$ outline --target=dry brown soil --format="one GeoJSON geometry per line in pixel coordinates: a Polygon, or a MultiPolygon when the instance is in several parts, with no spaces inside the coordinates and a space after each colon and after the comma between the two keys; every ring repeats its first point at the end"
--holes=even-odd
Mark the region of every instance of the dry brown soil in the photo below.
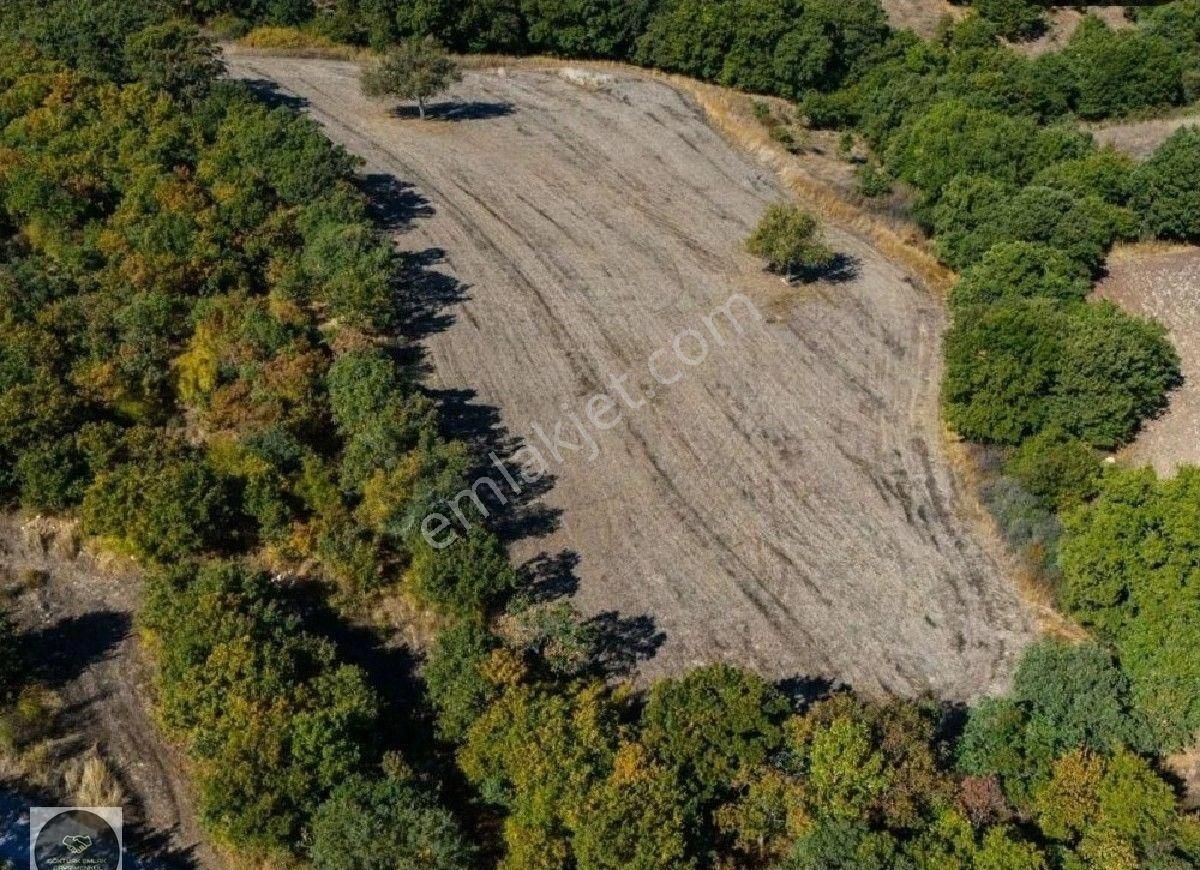
{"type": "MultiPolygon", "coordinates": [[[[140,866],[162,870],[173,866],[215,868],[222,865],[201,838],[193,795],[183,768],[182,754],[163,740],[151,715],[151,669],[134,635],[133,620],[142,587],[139,574],[122,561],[78,549],[77,536],[69,524],[42,518],[25,519],[8,513],[0,517],[0,577],[18,623],[35,658],[32,677],[62,697],[62,711],[52,728],[53,750],[47,763],[59,765],[94,746],[117,778],[123,795],[127,844],[140,866]]],[[[39,795],[42,800],[67,801],[66,794],[39,795]]]]}
{"type": "Polygon", "coordinates": [[[1090,128],[1096,141],[1102,145],[1108,144],[1138,159],[1146,159],[1168,138],[1181,127],[1200,124],[1200,115],[1193,106],[1171,117],[1095,125],[1090,128]]]}
{"type": "Polygon", "coordinates": [[[953,4],[947,0],[881,0],[881,4],[887,16],[889,24],[896,29],[910,29],[922,36],[928,38],[934,35],[942,19],[947,16],[957,19],[964,17],[970,9],[966,6],[953,4]]]}
{"type": "Polygon", "coordinates": [[[1163,324],[1181,359],[1185,384],[1171,394],[1169,408],[1160,418],[1146,422],[1136,441],[1121,453],[1132,464],[1152,464],[1161,475],[1172,474],[1181,464],[1200,464],[1200,248],[1150,248],[1135,246],[1115,249],[1107,264],[1108,274],[1095,291],[1098,297],[1111,299],[1132,313],[1151,318],[1163,324]]]}
{"type": "Polygon", "coordinates": [[[395,236],[399,247],[431,265],[420,286],[461,291],[425,343],[431,388],[471,392],[474,417],[494,408],[507,433],[543,450],[555,479],[512,551],[520,561],[544,554],[577,567],[576,603],[586,612],[618,611],[622,618],[649,617],[666,640],[641,671],[649,677],[716,660],[738,661],[774,677],[801,674],[844,680],[862,690],[963,698],[1001,689],[1032,630],[1024,607],[960,517],[960,494],[943,458],[936,403],[943,313],[940,303],[858,236],[830,226],[827,239],[849,264],[840,277],[789,290],[741,251],[741,243],[766,204],[784,196],[775,179],[712,131],[697,104],[662,83],[630,75],[516,69],[467,72],[434,120],[419,121],[388,103],[363,99],[352,62],[252,56],[236,50],[227,55],[232,75],[267,82],[302,100],[332,138],[363,158],[374,188],[388,175],[411,187],[392,204],[409,212],[395,236]],[[566,455],[559,464],[531,433],[536,423],[549,432],[610,387],[620,375],[637,410],[622,404],[619,424],[596,434],[597,456],[566,455]],[[737,292],[751,298],[764,320],[743,316],[744,334],[728,329],[703,362],[689,369],[659,355],[660,374],[684,376],[670,387],[657,385],[647,369],[652,354],[703,321],[737,292]]]}

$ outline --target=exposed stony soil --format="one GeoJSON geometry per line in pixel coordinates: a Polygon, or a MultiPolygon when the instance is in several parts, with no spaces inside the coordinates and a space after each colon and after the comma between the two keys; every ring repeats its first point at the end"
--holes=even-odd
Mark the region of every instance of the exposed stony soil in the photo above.
{"type": "MultiPolygon", "coordinates": [[[[698,106],[666,85],[630,75],[518,70],[469,71],[431,121],[360,95],[354,63],[259,56],[228,53],[231,74],[297,97],[334,139],[363,158],[369,185],[397,222],[396,243],[427,267],[417,286],[449,304],[429,318],[425,347],[430,386],[449,399],[462,424],[514,445],[538,446],[550,467],[554,484],[521,509],[513,555],[573,570],[576,602],[586,613],[617,612],[656,653],[640,668],[649,677],[716,660],[738,661],[773,676],[807,675],[845,681],[862,690],[963,698],[1002,688],[1032,629],[1022,604],[960,518],[960,494],[943,458],[936,403],[943,315],[940,303],[858,237],[831,226],[827,240],[847,259],[839,275],[789,290],[740,250],[742,241],[767,203],[784,197],[776,181],[711,130],[698,106]],[[536,423],[550,434],[602,392],[621,402],[609,379],[622,375],[635,408],[620,402],[620,423],[598,432],[595,458],[565,451],[561,464],[532,432],[536,423]],[[711,336],[709,357],[690,369],[660,353],[660,374],[684,376],[670,387],[656,384],[647,367],[652,355],[691,329],[711,336]],[[752,300],[763,320],[742,314],[743,334],[729,328],[722,348],[702,320],[737,292],[752,300]]],[[[681,340],[686,353],[699,353],[691,336],[681,340]]]]}
{"type": "Polygon", "coordinates": [[[1134,443],[1122,451],[1122,457],[1134,464],[1152,464],[1161,475],[1171,474],[1182,464],[1200,464],[1200,249],[1190,247],[1160,250],[1133,247],[1115,249],[1107,265],[1109,274],[1096,290],[1097,297],[1111,299],[1132,313],[1151,318],[1163,324],[1181,359],[1184,384],[1172,393],[1167,411],[1157,419],[1148,421],[1134,443]]]}
{"type": "MultiPolygon", "coordinates": [[[[33,678],[60,694],[64,708],[53,728],[54,754],[50,763],[60,763],[94,745],[119,781],[123,794],[127,844],[144,867],[220,867],[216,855],[202,842],[192,793],[179,751],[162,740],[151,715],[151,673],[131,628],[141,589],[140,575],[122,561],[79,550],[77,537],[69,523],[42,518],[25,519],[12,514],[0,516],[0,574],[20,629],[29,637],[28,647],[36,653],[33,678]]],[[[39,796],[65,805],[68,795],[39,796]]]]}

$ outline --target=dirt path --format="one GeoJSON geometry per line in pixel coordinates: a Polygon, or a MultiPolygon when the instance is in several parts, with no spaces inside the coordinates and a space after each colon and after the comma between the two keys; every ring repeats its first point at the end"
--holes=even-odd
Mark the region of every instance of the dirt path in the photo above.
{"type": "Polygon", "coordinates": [[[652,676],[715,660],[737,661],[777,677],[801,674],[844,680],[861,690],[962,698],[1000,689],[1033,629],[1017,597],[959,519],[959,495],[942,455],[936,404],[943,316],[940,304],[857,236],[830,228],[829,241],[849,262],[841,277],[788,291],[739,248],[766,203],[784,197],[775,180],[711,130],[698,106],[663,84],[627,75],[563,74],[552,71],[469,72],[453,93],[452,120],[398,120],[389,107],[360,97],[355,65],[338,61],[261,57],[235,52],[227,57],[233,76],[272,82],[301,100],[335,140],[362,157],[376,187],[389,175],[412,187],[392,201],[407,219],[396,243],[434,265],[425,282],[457,302],[444,311],[443,329],[425,340],[433,388],[477,392],[464,414],[485,418],[493,407],[508,432],[545,453],[555,480],[540,502],[542,526],[513,545],[518,560],[544,553],[578,567],[577,604],[586,612],[650,618],[666,640],[641,671],[652,676]],[[556,463],[534,432],[568,420],[624,374],[630,398],[614,427],[597,431],[594,459],[575,453],[556,463]],[[721,347],[703,319],[741,293],[764,317],[742,316],[721,347]],[[688,329],[710,336],[708,358],[688,368],[669,350],[675,338],[694,360],[700,347],[688,329]],[[663,387],[648,371],[651,360],[679,382],[663,387]]]}
{"type": "MultiPolygon", "coordinates": [[[[222,865],[202,840],[191,788],[183,770],[182,755],[162,740],[150,712],[151,674],[131,628],[141,589],[140,576],[122,563],[79,551],[68,524],[45,519],[25,521],[14,515],[0,516],[0,568],[10,589],[20,589],[13,604],[20,628],[30,636],[29,647],[40,656],[35,665],[35,678],[61,695],[64,710],[55,726],[54,764],[59,764],[95,745],[119,782],[123,793],[127,844],[143,865],[159,868],[189,867],[216,868],[222,865]]],[[[68,795],[47,795],[69,805],[68,795]]]]}

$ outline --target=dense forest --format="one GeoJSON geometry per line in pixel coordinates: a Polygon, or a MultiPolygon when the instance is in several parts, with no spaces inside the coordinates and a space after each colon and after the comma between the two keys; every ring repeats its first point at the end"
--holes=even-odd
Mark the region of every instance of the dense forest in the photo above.
{"type": "MultiPolygon", "coordinates": [[[[156,660],[159,718],[193,760],[204,820],[216,839],[247,854],[308,861],[319,868],[439,867],[1125,868],[1182,868],[1200,864],[1200,819],[1182,811],[1160,757],[1193,742],[1199,723],[1200,476],[1188,469],[1171,480],[1102,464],[1099,452],[1127,442],[1180,376],[1162,328],[1085,298],[1111,244],[1138,237],[1200,241],[1200,133],[1184,128],[1142,165],[1095,145],[1070,122],[1147,111],[1192,101],[1200,57],[1200,3],[1185,0],[1141,13],[1139,28],[1115,32],[1090,19],[1063,50],[1030,61],[1000,43],[1006,9],[990,3],[931,42],[893,31],[869,0],[489,0],[192,2],[27,0],[0,9],[0,491],[11,506],[78,515],[85,531],[144,564],[148,577],[140,627],[156,660]],[[706,666],[638,691],[613,676],[596,630],[565,605],[529,596],[495,536],[484,530],[443,551],[426,546],[411,521],[465,478],[476,457],[440,434],[439,411],[388,339],[413,315],[405,261],[373,224],[351,160],[306,119],[219,78],[220,56],[193,23],[298,25],[338,40],[377,45],[428,32],[452,48],[621,58],[796,100],[810,125],[851,128],[869,145],[883,172],[915,189],[916,214],[945,262],[960,272],[946,344],[945,419],[965,437],[997,447],[1005,462],[995,495],[1014,528],[1032,529],[1062,603],[1095,637],[1081,645],[1044,641],[1026,652],[1010,694],[961,710],[930,702],[865,700],[845,691],[814,701],[729,666],[706,666]],[[362,598],[384,586],[401,586],[443,625],[414,690],[401,696],[358,662],[337,626],[362,598]]],[[[0,693],[21,697],[20,638],[0,622],[0,693]]]]}

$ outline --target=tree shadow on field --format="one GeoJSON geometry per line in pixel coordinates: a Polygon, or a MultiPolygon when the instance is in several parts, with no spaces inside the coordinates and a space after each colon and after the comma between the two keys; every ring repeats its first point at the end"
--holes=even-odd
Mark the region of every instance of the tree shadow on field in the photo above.
{"type": "Polygon", "coordinates": [[[836,685],[831,680],[821,677],[802,675],[785,678],[776,683],[776,688],[790,703],[794,711],[801,712],[814,703],[829,697],[836,691],[845,689],[836,685]]]}
{"type": "Polygon", "coordinates": [[[841,253],[836,253],[828,265],[812,268],[804,268],[797,271],[796,276],[801,283],[811,283],[819,280],[836,284],[852,282],[860,276],[861,270],[861,259],[841,253]]]}
{"type": "MultiPolygon", "coordinates": [[[[592,638],[592,652],[588,671],[604,679],[621,678],[632,673],[640,663],[651,659],[665,642],[666,634],[658,629],[654,618],[648,614],[626,617],[611,609],[582,620],[582,624],[592,638]]],[[[581,557],[573,550],[564,550],[554,554],[542,551],[519,568],[522,598],[527,605],[535,606],[569,598],[578,590],[579,582],[576,572],[581,557]]]]}
{"type": "Polygon", "coordinates": [[[615,611],[604,611],[589,619],[585,624],[597,633],[595,665],[603,676],[610,678],[627,676],[635,670],[638,664],[653,658],[666,639],[665,633],[657,629],[655,620],[649,615],[622,617],[615,611]]]}
{"type": "MultiPolygon", "coordinates": [[[[511,103],[499,101],[460,101],[448,100],[425,106],[425,120],[460,121],[485,120],[512,115],[515,107],[511,103]]],[[[402,120],[420,119],[420,110],[416,105],[406,103],[396,106],[391,112],[392,117],[402,120]]]]}
{"type": "MultiPolygon", "coordinates": [[[[444,438],[466,442],[476,461],[466,476],[473,495],[484,505],[484,516],[467,517],[474,521],[486,521],[486,526],[507,544],[526,538],[544,537],[559,528],[561,510],[545,505],[540,499],[553,487],[556,477],[548,471],[537,476],[528,474],[518,458],[527,441],[511,434],[501,421],[499,410],[495,406],[476,401],[477,392],[469,389],[425,390],[439,405],[440,433],[444,438]]],[[[478,512],[478,508],[464,499],[461,506],[466,510],[478,512]]]]}
{"type": "Polygon", "coordinates": [[[420,342],[429,336],[447,330],[457,319],[453,307],[469,299],[469,286],[451,275],[432,267],[444,262],[444,251],[439,248],[429,248],[422,251],[403,253],[398,276],[400,319],[398,331],[417,362],[425,356],[420,342]]]}
{"type": "Polygon", "coordinates": [[[285,107],[294,111],[301,111],[309,105],[309,101],[305,98],[282,91],[277,83],[269,79],[253,78],[235,79],[243,84],[260,100],[271,108],[285,107]]]}
{"type": "Polygon", "coordinates": [[[131,621],[129,614],[117,611],[96,611],[79,616],[64,618],[47,627],[22,634],[22,646],[27,649],[43,651],[38,659],[30,664],[34,677],[51,688],[59,688],[81,675],[88,667],[109,657],[130,633],[131,621]]]}
{"type": "Polygon", "coordinates": [[[428,199],[419,192],[414,185],[398,180],[395,176],[385,173],[368,173],[359,180],[359,189],[367,197],[371,215],[378,225],[387,230],[403,232],[414,220],[433,216],[434,210],[428,199]]]}
{"type": "MultiPolygon", "coordinates": [[[[438,389],[427,385],[423,391],[437,404],[440,436],[465,442],[475,460],[456,503],[472,524],[484,525],[506,544],[546,536],[560,527],[561,510],[544,504],[543,497],[553,488],[555,477],[546,466],[530,466],[533,445],[507,429],[496,406],[479,400],[477,391],[467,388],[438,389]]],[[[399,355],[418,370],[430,371],[423,341],[455,324],[471,288],[445,268],[445,251],[432,247],[401,254],[397,286],[400,293],[399,355]]],[[[623,616],[608,610],[583,621],[596,640],[591,669],[608,679],[625,675],[655,655],[666,639],[651,615],[623,616]]],[[[367,175],[359,182],[380,225],[398,234],[436,213],[435,207],[413,186],[385,173],[367,175]]],[[[571,550],[551,555],[543,551],[520,568],[521,594],[538,603],[571,597],[578,588],[579,555],[571,550]]],[[[451,107],[436,107],[431,116],[458,119],[493,117],[511,112],[510,105],[456,104],[451,107]]],[[[412,664],[376,650],[360,662],[369,671],[382,677],[387,673],[411,673],[412,664]]],[[[410,704],[418,700],[410,693],[421,691],[417,682],[402,686],[391,704],[410,704]]],[[[404,730],[417,733],[425,723],[413,720],[404,730]]],[[[360,648],[357,642],[342,643],[346,649],[360,648]]],[[[544,462],[550,457],[539,449],[544,462]]]]}
{"type": "Polygon", "coordinates": [[[581,561],[579,556],[574,550],[565,550],[553,555],[543,551],[520,567],[519,572],[522,582],[522,588],[530,603],[538,604],[573,595],[577,591],[579,584],[575,571],[581,561]]]}

